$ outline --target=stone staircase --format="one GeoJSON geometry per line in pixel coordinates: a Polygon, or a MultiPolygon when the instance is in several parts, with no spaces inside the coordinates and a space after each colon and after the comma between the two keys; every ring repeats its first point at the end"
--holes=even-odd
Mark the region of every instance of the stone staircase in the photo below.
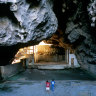
{"type": "Polygon", "coordinates": [[[74,67],[68,64],[36,64],[38,63],[28,66],[28,68],[41,69],[60,69],[73,68],[77,68],[77,66],[74,66],[74,67]]]}

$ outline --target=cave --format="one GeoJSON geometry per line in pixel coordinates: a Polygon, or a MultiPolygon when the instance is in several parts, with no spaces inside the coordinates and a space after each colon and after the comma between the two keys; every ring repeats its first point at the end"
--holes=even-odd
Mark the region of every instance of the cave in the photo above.
{"type": "Polygon", "coordinates": [[[71,48],[71,47],[67,45],[62,47],[63,46],[59,46],[59,43],[58,43],[54,41],[52,41],[52,38],[55,36],[53,35],[50,39],[41,41],[39,44],[32,46],[25,47],[20,49],[19,50],[15,56],[14,59],[11,63],[14,64],[19,63],[23,61],[24,62],[24,66],[27,68],[31,68],[35,69],[33,68],[42,69],[58,69],[73,68],[79,68],[80,66],[78,62],[75,54],[75,50],[71,48]]]}
{"type": "MultiPolygon", "coordinates": [[[[1,11],[0,18],[0,66],[10,65],[15,58],[16,54],[21,48],[25,48],[31,46],[35,46],[32,50],[34,49],[35,51],[33,51],[34,56],[31,59],[33,58],[35,63],[45,62],[56,62],[54,63],[61,62],[68,63],[67,55],[70,55],[73,51],[74,55],[74,58],[71,58],[72,65],[76,55],[76,60],[82,69],[86,70],[94,74],[95,74],[96,62],[96,33],[95,35],[96,27],[95,28],[96,20],[96,1],[94,0],[71,0],[73,1],[67,0],[46,0],[48,1],[42,0],[28,0],[16,0],[12,1],[8,0],[1,0],[0,3],[0,13],[1,11]],[[36,50],[36,46],[42,41],[43,41],[47,44],[52,44],[51,48],[53,53],[56,48],[56,51],[54,56],[53,54],[53,57],[48,56],[49,60],[45,58],[44,60],[44,53],[46,53],[45,56],[48,53],[44,52],[42,56],[42,52],[41,52],[37,54],[35,52],[36,50]],[[66,50],[68,49],[69,54],[66,55],[66,50]],[[34,57],[35,55],[37,56],[38,54],[39,58],[38,60],[37,57],[34,57]],[[62,53],[62,57],[58,55],[62,53]],[[53,61],[50,59],[54,57],[53,61]],[[42,58],[41,60],[40,58],[41,56],[42,58]]],[[[30,61],[34,62],[32,60],[28,60],[30,61]]]]}
{"type": "Polygon", "coordinates": [[[42,42],[38,45],[36,46],[34,46],[34,55],[35,53],[34,58],[35,63],[39,63],[52,62],[58,62],[63,61],[61,62],[65,61],[65,50],[61,47],[57,47],[53,45],[50,45],[49,43],[49,45],[42,42]],[[43,46],[43,44],[44,44],[44,45],[43,46]],[[60,58],[60,56],[61,56],[61,57],[60,58]]]}

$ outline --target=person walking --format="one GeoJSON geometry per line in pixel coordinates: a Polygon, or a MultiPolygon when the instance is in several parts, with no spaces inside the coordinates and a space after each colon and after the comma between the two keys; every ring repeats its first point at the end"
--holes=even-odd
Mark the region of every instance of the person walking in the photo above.
{"type": "Polygon", "coordinates": [[[49,93],[50,89],[50,81],[49,83],[47,79],[46,84],[46,91],[48,91],[49,93]]]}
{"type": "Polygon", "coordinates": [[[54,78],[51,82],[51,90],[54,91],[55,85],[55,83],[54,78]]]}

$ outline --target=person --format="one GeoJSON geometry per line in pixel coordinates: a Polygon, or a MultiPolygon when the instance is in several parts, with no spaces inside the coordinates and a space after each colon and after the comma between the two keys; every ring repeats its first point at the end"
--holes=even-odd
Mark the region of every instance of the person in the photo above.
{"type": "Polygon", "coordinates": [[[54,78],[51,82],[51,90],[54,91],[55,85],[55,83],[54,78]]]}
{"type": "Polygon", "coordinates": [[[46,84],[46,91],[48,91],[49,93],[50,87],[50,81],[49,83],[47,79],[46,84]]]}

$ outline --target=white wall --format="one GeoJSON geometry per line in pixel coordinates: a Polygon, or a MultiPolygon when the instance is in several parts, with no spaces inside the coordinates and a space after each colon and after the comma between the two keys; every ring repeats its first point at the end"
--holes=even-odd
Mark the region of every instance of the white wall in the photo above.
{"type": "Polygon", "coordinates": [[[75,55],[76,54],[69,54],[69,64],[71,67],[71,58],[74,58],[74,67],[80,67],[80,66],[75,55]]]}

